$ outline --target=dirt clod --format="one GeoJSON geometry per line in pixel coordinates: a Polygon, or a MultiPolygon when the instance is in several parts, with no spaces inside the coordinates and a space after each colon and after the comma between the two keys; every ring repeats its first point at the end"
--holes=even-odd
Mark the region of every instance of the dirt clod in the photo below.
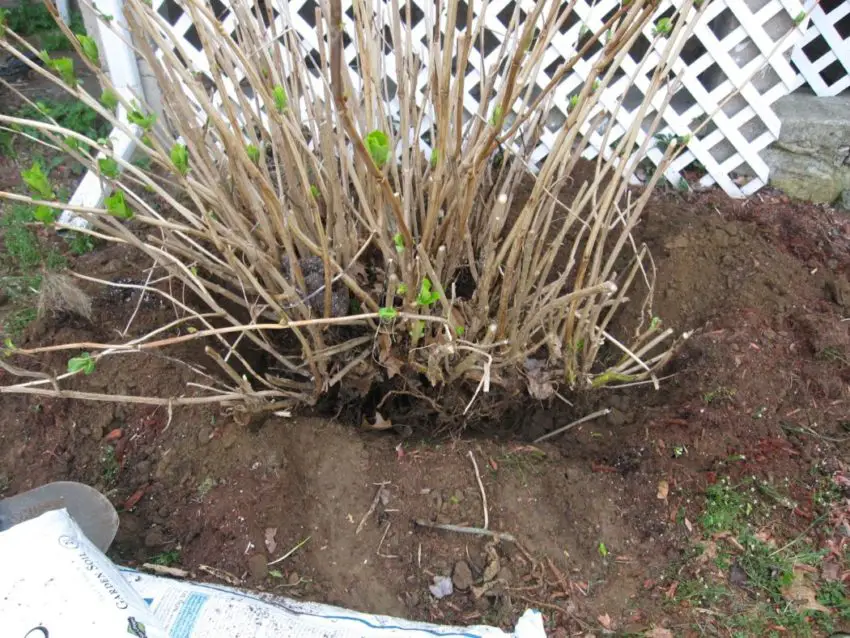
{"type": "Polygon", "coordinates": [[[267,558],[265,554],[259,553],[251,556],[248,561],[248,569],[251,579],[257,583],[266,579],[269,571],[267,562],[267,558]]]}
{"type": "Polygon", "coordinates": [[[145,547],[152,548],[156,548],[164,545],[168,542],[162,531],[158,528],[153,528],[145,536],[144,543],[145,547]]]}
{"type": "Polygon", "coordinates": [[[455,588],[462,591],[468,590],[474,582],[474,579],[470,567],[466,561],[458,561],[454,567],[452,579],[455,588]]]}

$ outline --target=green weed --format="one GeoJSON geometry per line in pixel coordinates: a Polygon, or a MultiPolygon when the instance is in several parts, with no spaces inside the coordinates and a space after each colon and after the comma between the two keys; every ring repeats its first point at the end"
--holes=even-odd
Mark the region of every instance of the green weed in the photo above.
{"type": "Polygon", "coordinates": [[[179,564],[181,557],[180,549],[173,549],[171,550],[159,553],[150,558],[149,562],[157,565],[168,566],[179,564]]]}
{"type": "Polygon", "coordinates": [[[35,308],[31,307],[27,307],[15,311],[6,317],[4,324],[5,331],[9,333],[12,337],[18,337],[29,324],[37,318],[37,312],[35,308]]]}
{"type": "MultiPolygon", "coordinates": [[[[71,46],[43,3],[31,0],[22,0],[17,6],[9,9],[6,15],[6,25],[20,36],[37,36],[40,49],[48,51],[69,50],[71,46]]],[[[73,33],[85,34],[85,29],[81,14],[77,12],[72,12],[70,28],[73,33]]]]}
{"type": "Polygon", "coordinates": [[[705,496],[706,500],[705,510],[700,518],[700,524],[706,533],[712,533],[726,531],[738,533],[744,530],[748,519],[754,510],[753,503],[735,486],[731,486],[727,479],[722,479],[717,483],[707,488],[705,496]]]}
{"type": "Polygon", "coordinates": [[[107,486],[112,486],[117,479],[120,470],[120,466],[116,457],[115,450],[112,446],[106,446],[101,455],[101,477],[107,486]]]}
{"type": "Polygon", "coordinates": [[[76,255],[82,255],[93,251],[96,246],[94,238],[87,234],[72,231],[66,239],[69,248],[72,253],[76,255]]]}
{"type": "Polygon", "coordinates": [[[709,404],[721,402],[729,402],[736,394],[736,389],[721,386],[713,390],[704,394],[703,397],[705,403],[709,404]]]}
{"type": "Polygon", "coordinates": [[[529,477],[538,476],[542,471],[542,466],[546,461],[546,454],[540,450],[530,449],[527,451],[510,451],[497,458],[496,462],[499,467],[516,474],[523,485],[527,485],[529,477]]]}
{"type": "Polygon", "coordinates": [[[0,222],[0,226],[4,231],[3,235],[6,253],[13,263],[15,267],[23,271],[31,270],[41,265],[43,256],[38,239],[35,234],[27,225],[33,221],[33,209],[29,206],[17,204],[11,206],[0,222]]]}

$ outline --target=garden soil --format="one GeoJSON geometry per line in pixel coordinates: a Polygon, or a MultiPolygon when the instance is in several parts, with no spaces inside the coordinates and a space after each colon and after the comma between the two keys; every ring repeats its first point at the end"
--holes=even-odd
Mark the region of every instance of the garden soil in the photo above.
{"type": "MultiPolygon", "coordinates": [[[[78,480],[102,490],[120,510],[120,529],[110,557],[126,566],[158,561],[187,570],[195,580],[232,583],[360,610],[437,622],[509,624],[528,606],[544,611],[552,635],[686,626],[679,607],[670,603],[671,570],[700,532],[696,527],[702,492],[720,476],[757,476],[802,485],[814,468],[839,468],[848,455],[850,359],[850,216],[832,209],[794,203],[768,190],[745,202],[730,200],[717,191],[686,195],[670,191],[655,194],[638,234],[651,247],[658,275],[653,308],[666,325],[694,332],[670,365],[659,391],[650,385],[593,393],[573,409],[554,399],[492,426],[502,437],[428,438],[417,432],[405,439],[394,430],[376,432],[303,413],[271,418],[258,428],[242,427],[225,409],[209,406],[174,408],[3,395],[0,413],[0,495],[11,495],[53,480],[78,480]],[[602,406],[613,412],[540,445],[530,443],[538,435],[602,406]],[[516,543],[422,527],[416,521],[483,527],[515,536],[516,543]],[[428,589],[439,576],[454,577],[455,593],[438,601],[428,589]]],[[[136,311],[129,333],[134,336],[174,318],[174,309],[158,300],[94,286],[93,322],[49,315],[29,326],[18,346],[115,340],[136,311]]],[[[76,387],[125,395],[172,396],[197,376],[183,361],[208,365],[197,346],[184,346],[160,355],[141,353],[107,357],[76,387]]],[[[120,247],[106,247],[76,259],[73,269],[108,280],[139,275],[120,247]]],[[[790,535],[809,526],[808,494],[800,492],[797,507],[781,517],[790,535]]],[[[38,359],[53,373],[65,370],[67,352],[38,359]]]]}

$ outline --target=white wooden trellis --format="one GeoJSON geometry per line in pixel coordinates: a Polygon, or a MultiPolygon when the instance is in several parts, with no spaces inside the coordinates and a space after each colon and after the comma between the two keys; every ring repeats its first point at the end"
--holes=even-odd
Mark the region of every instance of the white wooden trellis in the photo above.
{"type": "MultiPolygon", "coordinates": [[[[740,197],[753,193],[767,183],[769,170],[759,153],[778,138],[780,125],[771,105],[800,85],[804,65],[790,63],[795,46],[815,28],[823,30],[822,22],[799,20],[805,9],[801,0],[710,0],[690,42],[674,65],[674,76],[653,98],[654,112],[650,112],[647,119],[662,109],[660,134],[690,136],[687,150],[678,157],[665,176],[676,184],[686,168],[697,162],[706,169],[701,185],[719,184],[728,194],[740,197]],[[665,91],[677,89],[668,106],[662,104],[665,91]]],[[[608,85],[599,102],[616,123],[605,149],[597,131],[581,131],[590,138],[587,157],[606,152],[629,127],[646,92],[660,56],[653,54],[639,67],[639,59],[627,56],[622,69],[623,75],[608,85]]],[[[517,2],[526,15],[532,11],[534,0],[490,0],[484,16],[484,48],[480,55],[471,56],[465,84],[464,106],[471,115],[479,109],[477,86],[481,72],[493,72],[500,42],[517,2]]],[[[572,55],[584,29],[598,30],[609,13],[621,5],[620,0],[577,0],[574,10],[580,19],[566,23],[547,51],[536,84],[544,87],[559,64],[572,55]]],[[[592,71],[593,56],[581,61],[552,95],[552,111],[537,146],[530,156],[538,164],[546,155],[567,112],[570,96],[576,93],[592,71]]],[[[318,42],[315,27],[316,0],[270,0],[278,33],[293,28],[302,38],[306,55],[316,54],[318,42]]],[[[168,22],[173,35],[180,41],[191,70],[207,74],[210,67],[197,39],[189,15],[180,8],[179,0],[153,0],[153,6],[168,22]]],[[[414,42],[423,40],[436,19],[433,0],[408,0],[414,18],[411,32],[414,42]]],[[[228,9],[228,0],[211,0],[211,7],[228,33],[236,30],[236,17],[228,9]]],[[[643,33],[643,52],[654,45],[659,52],[664,44],[653,37],[651,24],[643,33]]],[[[427,89],[428,73],[426,57],[416,83],[420,99],[427,89]]],[[[668,15],[682,0],[660,0],[655,16],[668,15]]],[[[395,73],[395,55],[390,51],[384,55],[384,71],[391,76],[395,73]]],[[[392,6],[389,0],[375,0],[385,24],[392,6]]],[[[349,40],[345,49],[345,60],[355,62],[354,43],[349,40]]],[[[648,155],[657,164],[663,151],[655,146],[648,155]]],[[[484,3],[470,0],[477,20],[484,3]]],[[[234,98],[239,86],[232,86],[220,100],[234,98]]],[[[351,34],[351,12],[344,15],[344,28],[351,34]]],[[[829,62],[819,61],[810,68],[819,69],[829,62]]],[[[844,19],[840,9],[833,25],[844,19]]],[[[344,0],[344,13],[352,5],[344,0]]],[[[400,1],[403,15],[407,5],[400,1]]],[[[464,3],[459,14],[466,15],[464,3]]],[[[845,50],[833,56],[848,55],[845,50]]]]}
{"type": "Polygon", "coordinates": [[[807,83],[818,96],[832,96],[837,95],[850,87],[850,0],[821,0],[816,5],[812,0],[808,0],[807,5],[814,5],[811,9],[809,26],[793,52],[792,61],[800,71],[799,84],[807,83]]]}

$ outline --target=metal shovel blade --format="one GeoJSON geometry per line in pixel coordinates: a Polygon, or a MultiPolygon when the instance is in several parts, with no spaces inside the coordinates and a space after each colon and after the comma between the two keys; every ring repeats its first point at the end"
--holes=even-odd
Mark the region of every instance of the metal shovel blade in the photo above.
{"type": "Polygon", "coordinates": [[[48,511],[65,508],[90,541],[105,553],[113,541],[119,525],[117,512],[107,498],[92,487],[77,482],[53,482],[0,501],[0,532],[17,524],[36,517],[48,511]]]}

